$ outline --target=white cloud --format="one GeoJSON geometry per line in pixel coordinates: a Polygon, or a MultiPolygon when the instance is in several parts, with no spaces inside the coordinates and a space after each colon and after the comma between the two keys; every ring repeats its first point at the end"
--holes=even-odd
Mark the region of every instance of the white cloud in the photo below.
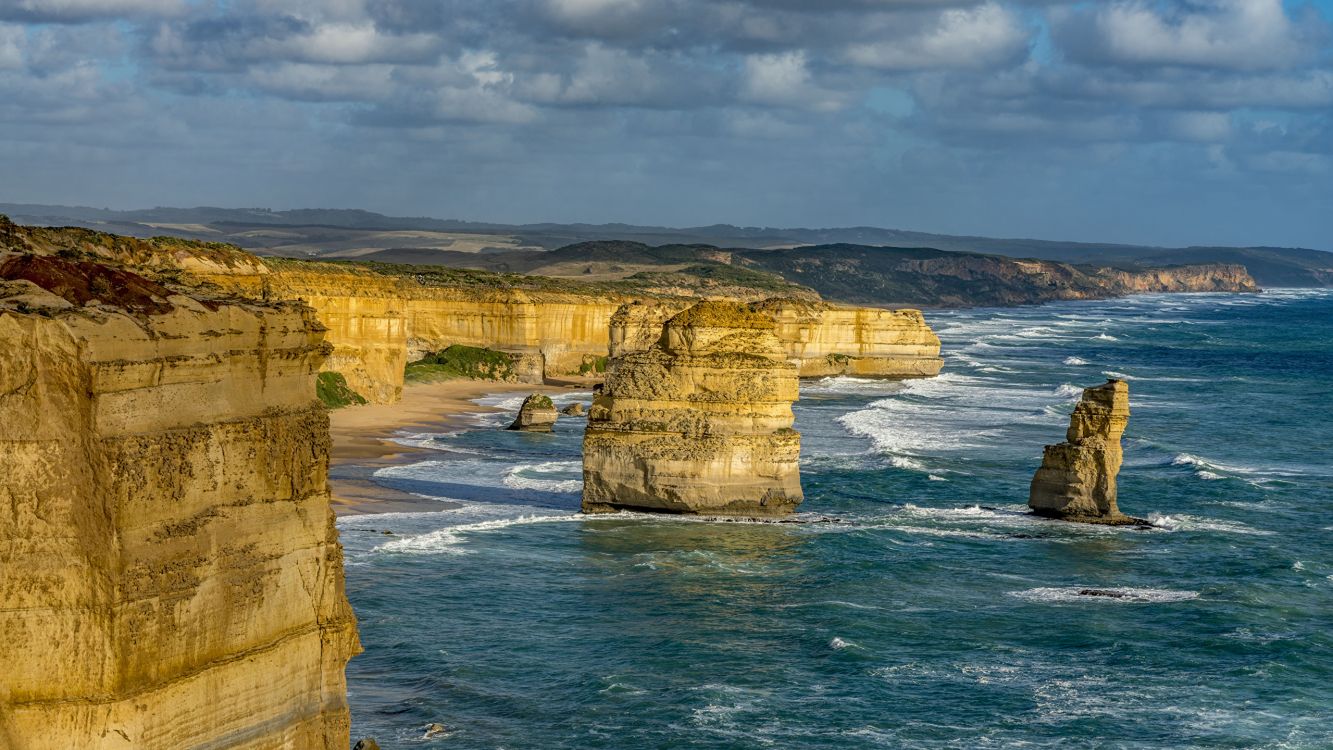
{"type": "Polygon", "coordinates": [[[752,55],[745,57],[744,72],[741,90],[742,99],[752,103],[826,111],[834,110],[842,106],[841,97],[831,92],[821,89],[812,82],[805,51],[796,51],[776,54],[752,55]]]}
{"type": "Polygon", "coordinates": [[[1055,37],[1067,54],[1076,59],[1133,65],[1196,66],[1242,70],[1286,68],[1312,60],[1326,37],[1326,24],[1311,11],[1293,20],[1281,0],[1200,0],[1163,5],[1121,0],[1108,5],[1053,14],[1055,37]]]}
{"type": "Polygon", "coordinates": [[[0,70],[17,70],[23,66],[23,45],[25,38],[25,33],[22,27],[14,25],[0,23],[0,70]]]}
{"type": "Polygon", "coordinates": [[[935,22],[903,38],[888,38],[878,42],[853,44],[847,48],[846,58],[855,64],[873,68],[892,70],[918,70],[948,68],[976,68],[1018,61],[1024,57],[1028,49],[1030,34],[1015,13],[995,2],[988,2],[974,8],[958,8],[942,11],[935,22]]]}

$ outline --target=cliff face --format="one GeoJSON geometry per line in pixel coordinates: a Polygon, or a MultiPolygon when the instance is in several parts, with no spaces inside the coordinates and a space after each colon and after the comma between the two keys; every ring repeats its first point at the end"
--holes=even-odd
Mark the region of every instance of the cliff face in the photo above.
{"type": "Polygon", "coordinates": [[[1118,294],[1174,292],[1259,292],[1259,287],[1244,266],[1232,264],[1200,264],[1130,271],[1110,268],[1097,269],[1096,275],[1103,280],[1118,294]]]}
{"type": "Polygon", "coordinates": [[[89,261],[0,254],[0,625],[0,746],[10,750],[237,748],[347,748],[349,738],[343,666],[359,648],[353,617],[343,592],[342,561],[326,487],[328,451],[327,416],[314,398],[314,373],[326,355],[321,328],[310,309],[294,304],[250,304],[183,295],[122,270],[88,268],[89,261]]]}
{"type": "Polygon", "coordinates": [[[1104,385],[1086,389],[1071,418],[1065,442],[1045,447],[1042,465],[1031,482],[1029,505],[1037,514],[1074,521],[1114,524],[1141,523],[1120,513],[1117,504],[1117,476],[1123,460],[1121,440],[1130,415],[1127,383],[1111,379],[1104,385]]]}
{"type": "Polygon", "coordinates": [[[731,303],[703,302],[672,318],[662,327],[659,341],[647,350],[627,353],[612,360],[604,388],[595,396],[584,441],[584,512],[595,513],[626,509],[695,514],[746,516],[776,516],[791,513],[802,500],[798,465],[800,437],[793,429],[792,403],[797,397],[797,371],[776,336],[773,318],[752,308],[731,303]]]}
{"type": "MultiPolygon", "coordinates": [[[[796,366],[800,377],[847,375],[878,377],[931,377],[938,374],[943,364],[940,340],[929,327],[920,311],[854,307],[798,300],[773,300],[758,304],[753,308],[773,317],[776,325],[775,332],[790,362],[796,366]]],[[[619,309],[609,322],[610,353],[612,357],[650,348],[659,336],[664,322],[689,304],[676,305],[656,304],[630,304],[619,309]]]]}
{"type": "Polygon", "coordinates": [[[917,248],[868,247],[857,245],[824,245],[783,250],[737,252],[737,259],[817,290],[826,299],[859,304],[882,305],[925,305],[949,307],[1033,304],[1047,301],[1108,298],[1136,292],[1257,292],[1258,286],[1241,265],[1213,264],[1134,270],[1071,265],[1067,263],[917,248]]]}
{"type": "MultiPolygon", "coordinates": [[[[763,300],[764,289],[724,285],[681,288],[659,285],[642,287],[652,293],[636,296],[610,292],[606,285],[495,276],[478,278],[450,269],[397,268],[380,272],[362,266],[270,259],[266,263],[232,246],[167,239],[141,240],[75,229],[21,227],[0,223],[0,246],[28,252],[58,253],[114,263],[162,277],[257,300],[300,299],[314,307],[334,349],[322,368],[342,374],[350,390],[372,402],[389,403],[401,397],[406,363],[454,345],[488,348],[515,355],[513,375],[521,383],[592,374],[607,355],[651,347],[667,319],[698,301],[697,295],[719,290],[763,300]],[[537,288],[513,288],[524,283],[537,288]]],[[[778,322],[776,333],[802,376],[851,375],[906,377],[932,376],[940,371],[939,342],[918,311],[835,306],[817,300],[784,299],[764,307],[778,322]]]]}

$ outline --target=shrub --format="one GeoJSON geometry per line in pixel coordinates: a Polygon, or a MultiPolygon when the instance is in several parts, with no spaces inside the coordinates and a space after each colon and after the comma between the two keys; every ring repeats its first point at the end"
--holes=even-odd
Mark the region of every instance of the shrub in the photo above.
{"type": "Polygon", "coordinates": [[[414,382],[423,382],[459,378],[491,380],[510,380],[514,378],[515,355],[484,348],[459,345],[454,345],[408,364],[405,373],[406,380],[414,382]]]}
{"type": "Polygon", "coordinates": [[[366,399],[349,387],[343,374],[336,372],[320,372],[317,377],[316,394],[328,409],[335,409],[355,404],[362,405],[367,403],[366,399]]]}

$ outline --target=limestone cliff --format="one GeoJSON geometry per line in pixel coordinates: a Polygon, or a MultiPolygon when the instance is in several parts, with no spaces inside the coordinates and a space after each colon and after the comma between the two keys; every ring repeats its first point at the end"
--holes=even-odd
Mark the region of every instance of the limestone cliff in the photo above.
{"type": "Polygon", "coordinates": [[[353,616],[343,593],[342,560],[326,485],[329,443],[325,411],[314,399],[314,375],[327,353],[314,312],[303,305],[236,302],[178,290],[88,258],[0,253],[0,641],[0,746],[7,750],[347,748],[349,743],[343,666],[359,648],[353,616]]]}
{"type": "Polygon", "coordinates": [[[584,512],[595,513],[626,509],[695,514],[742,516],[777,516],[791,513],[802,500],[798,465],[800,436],[793,428],[792,402],[797,398],[797,368],[789,362],[771,316],[750,306],[721,302],[702,302],[675,316],[662,327],[659,341],[647,350],[625,353],[611,361],[604,388],[595,395],[584,440],[584,512]]]}
{"type": "Polygon", "coordinates": [[[1085,389],[1081,400],[1072,414],[1065,442],[1046,446],[1042,465],[1031,482],[1029,505],[1036,514],[1073,521],[1109,524],[1135,524],[1143,521],[1123,515],[1117,507],[1117,477],[1123,458],[1121,439],[1130,415],[1127,383],[1113,379],[1103,385],[1085,389]]]}
{"type": "MultiPolygon", "coordinates": [[[[815,301],[781,299],[764,301],[753,308],[772,316],[776,322],[775,334],[782,344],[788,360],[797,366],[799,377],[821,377],[837,375],[910,378],[937,376],[943,364],[940,354],[941,343],[919,311],[844,306],[815,301]]],[[[609,342],[611,357],[649,348],[660,334],[661,324],[691,303],[676,304],[640,303],[622,306],[610,320],[609,342]]]]}
{"type": "Polygon", "coordinates": [[[1128,270],[1112,268],[1098,268],[1093,274],[1103,279],[1114,294],[1145,293],[1258,292],[1260,288],[1244,266],[1236,264],[1198,264],[1157,268],[1128,270]]]}
{"type": "MultiPolygon", "coordinates": [[[[63,255],[114,264],[164,281],[190,283],[214,294],[223,292],[257,300],[303,300],[314,308],[334,349],[322,368],[343,375],[350,390],[373,403],[394,402],[401,396],[406,363],[454,345],[488,348],[514,355],[512,379],[537,384],[545,379],[596,375],[608,354],[650,347],[667,319],[692,305],[712,287],[693,289],[647,285],[630,287],[423,267],[385,267],[256,258],[232,246],[162,238],[142,240],[82,230],[23,227],[0,222],[0,248],[63,255]],[[629,324],[615,323],[622,308],[642,316],[629,324]]],[[[836,306],[813,300],[786,299],[768,306],[778,323],[777,333],[803,377],[843,374],[907,377],[936,375],[940,367],[939,342],[918,311],[836,306]]],[[[764,300],[763,290],[748,289],[749,301],[764,300]]]]}

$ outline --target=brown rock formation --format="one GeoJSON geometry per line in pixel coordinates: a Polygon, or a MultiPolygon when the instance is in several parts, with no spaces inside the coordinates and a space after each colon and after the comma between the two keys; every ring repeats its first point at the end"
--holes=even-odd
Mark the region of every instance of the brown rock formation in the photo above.
{"type": "Polygon", "coordinates": [[[326,485],[329,444],[326,413],[314,398],[314,376],[327,352],[313,310],[298,304],[253,304],[189,295],[94,260],[0,253],[0,641],[0,746],[8,750],[310,748],[343,750],[349,743],[343,668],[359,647],[352,613],[343,592],[342,561],[326,485]]]}
{"type": "Polygon", "coordinates": [[[791,404],[797,397],[797,373],[777,337],[772,316],[746,305],[704,301],[671,318],[662,328],[658,342],[647,350],[627,353],[611,360],[604,388],[595,396],[584,441],[584,512],[595,513],[626,509],[709,515],[778,516],[791,513],[802,500],[798,465],[800,437],[792,428],[791,404]]]}
{"type": "Polygon", "coordinates": [[[1066,442],[1046,446],[1042,465],[1031,482],[1029,505],[1036,514],[1065,520],[1106,524],[1142,524],[1142,520],[1123,515],[1118,509],[1116,480],[1123,458],[1121,439],[1130,415],[1127,383],[1112,379],[1103,385],[1085,389],[1081,400],[1072,414],[1066,442]]]}
{"type": "Polygon", "coordinates": [[[548,396],[541,394],[533,394],[525,398],[514,422],[506,429],[510,430],[530,432],[551,432],[558,418],[558,413],[552,401],[548,396]]]}

